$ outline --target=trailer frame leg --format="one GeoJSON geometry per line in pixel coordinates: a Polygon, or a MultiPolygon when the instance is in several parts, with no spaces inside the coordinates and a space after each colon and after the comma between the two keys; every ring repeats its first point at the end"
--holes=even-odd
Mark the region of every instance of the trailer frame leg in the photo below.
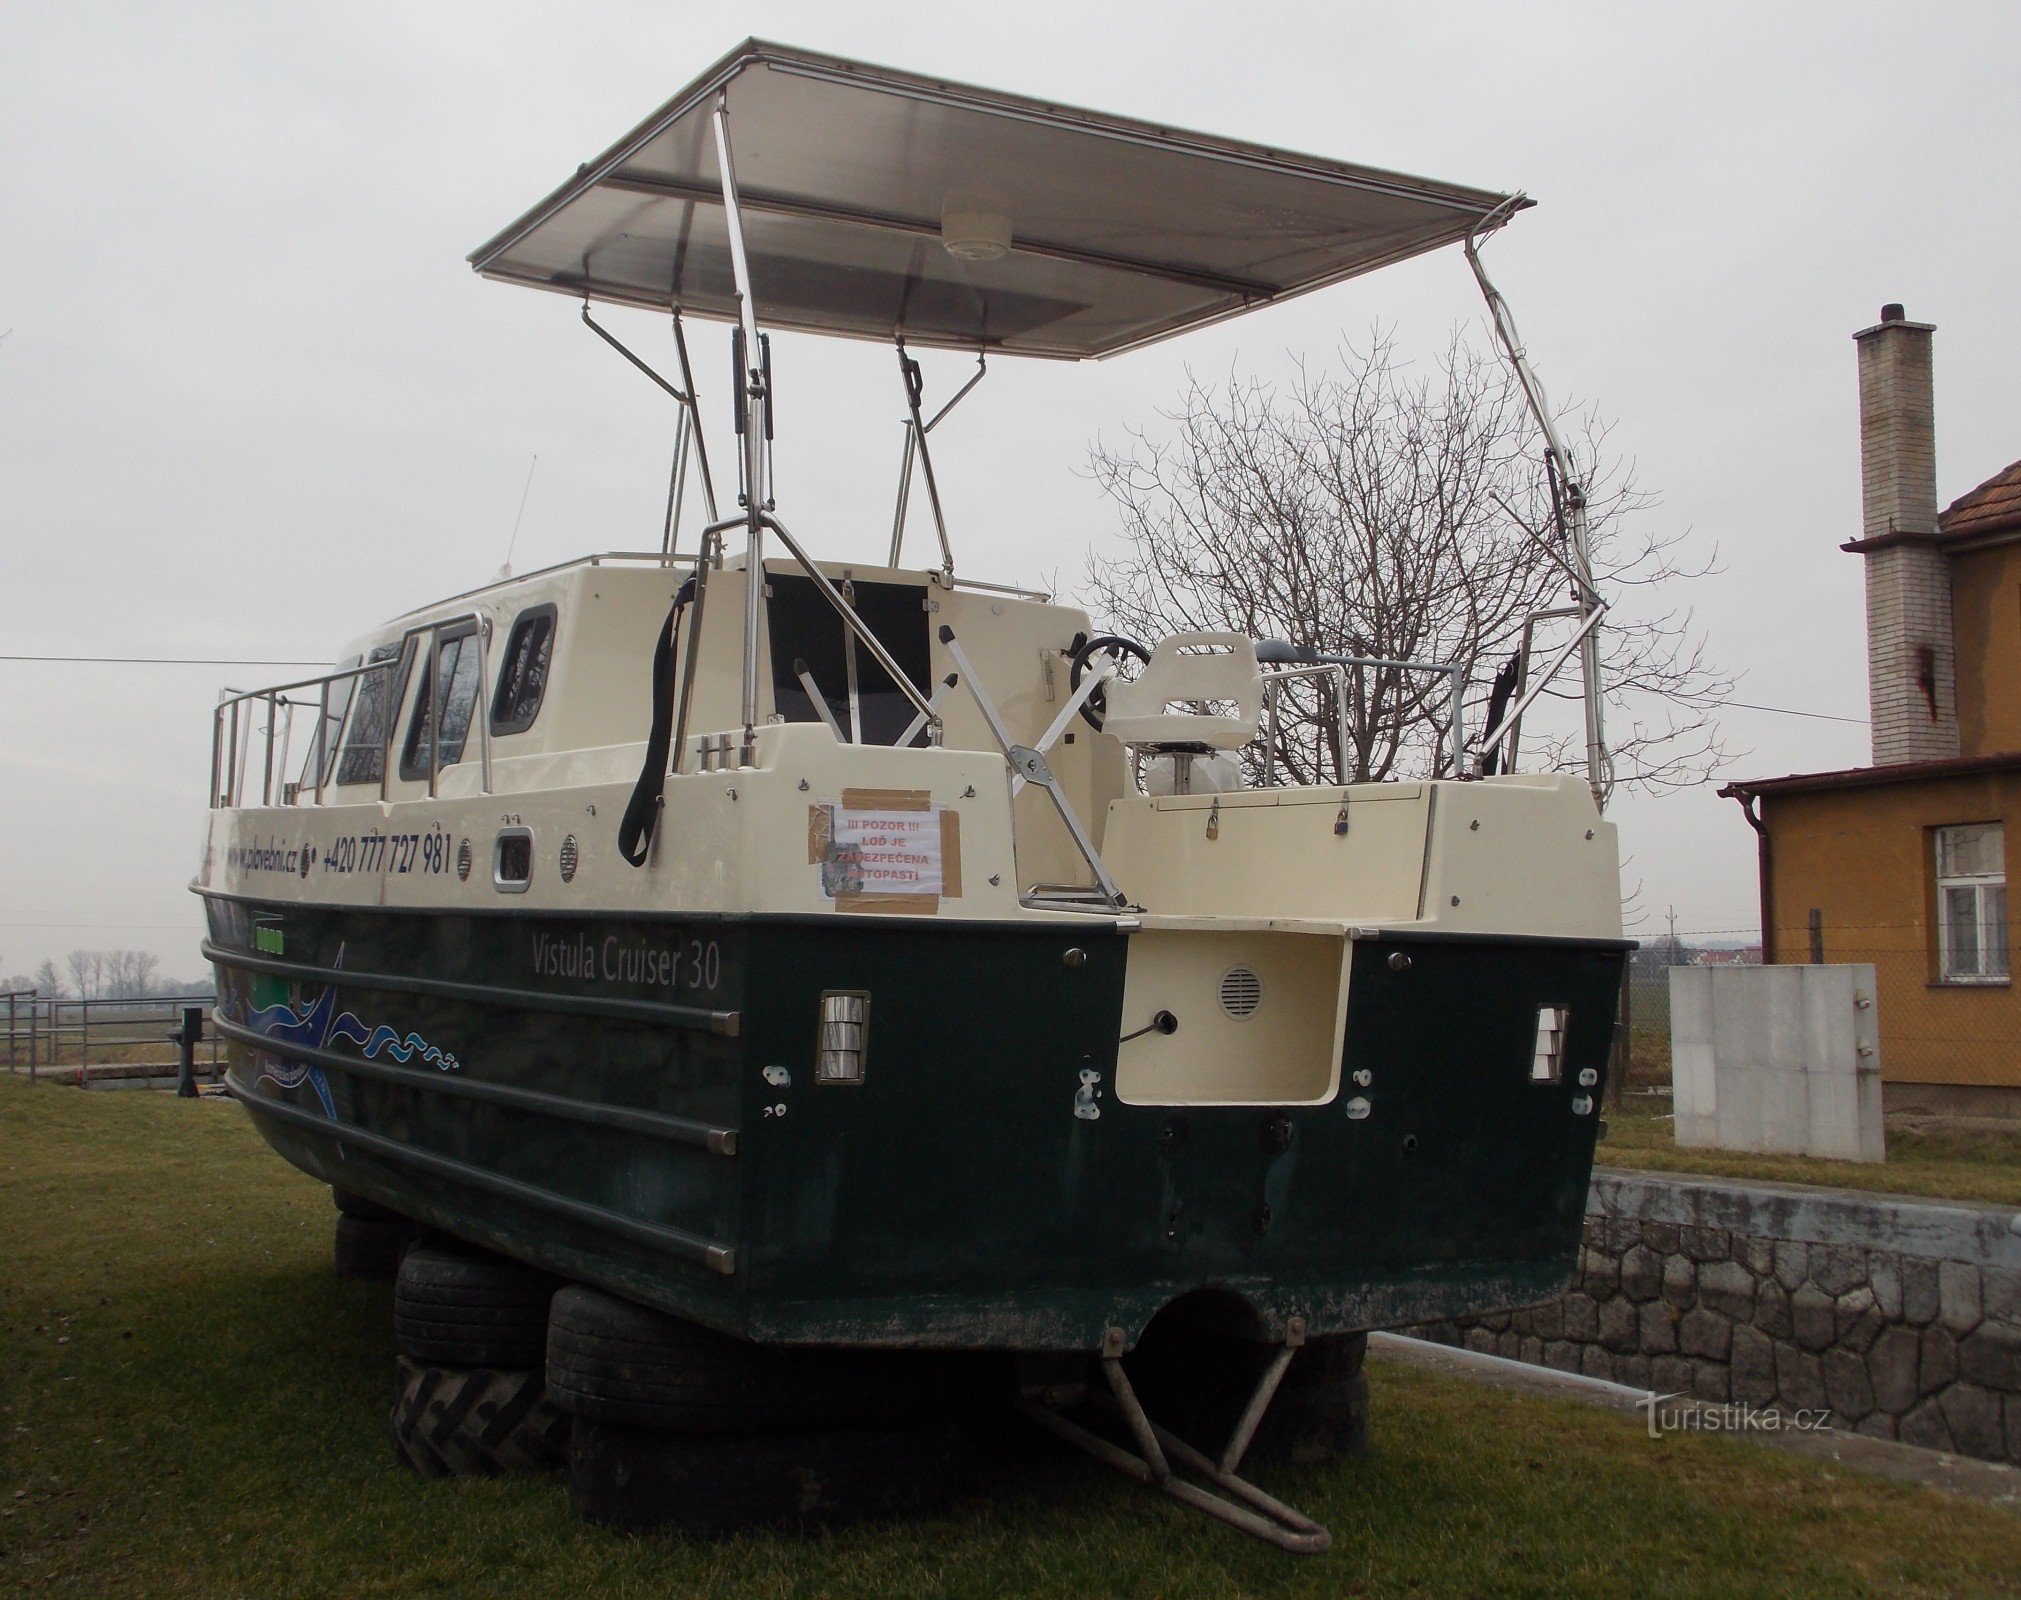
{"type": "Polygon", "coordinates": [[[1039,1399],[1026,1398],[1020,1407],[1031,1420],[1105,1464],[1186,1504],[1290,1553],[1315,1554],[1331,1549],[1332,1537],[1327,1529],[1237,1475],[1236,1470],[1305,1335],[1303,1320],[1295,1318],[1288,1324],[1286,1341],[1262,1375],[1218,1462],[1148,1418],[1121,1363],[1126,1337],[1122,1329],[1109,1328],[1100,1353],[1101,1368],[1111,1394],[1091,1397],[1121,1418],[1137,1446],[1137,1454],[1096,1433],[1039,1399]],[[1175,1461],[1214,1487],[1208,1489],[1176,1475],[1175,1461]]]}

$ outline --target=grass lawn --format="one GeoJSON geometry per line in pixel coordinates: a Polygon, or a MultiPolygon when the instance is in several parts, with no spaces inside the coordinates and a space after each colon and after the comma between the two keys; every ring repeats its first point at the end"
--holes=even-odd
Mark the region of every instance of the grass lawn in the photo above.
{"type": "Polygon", "coordinates": [[[1598,1160],[1606,1165],[1768,1181],[1809,1184],[2021,1207],[2021,1132],[1889,1126],[1885,1163],[1866,1163],[1676,1147],[1670,1119],[1608,1111],[1609,1137],[1598,1149],[1598,1160]]]}
{"type": "Polygon", "coordinates": [[[421,1482],[396,1465],[382,1432],[392,1385],[389,1290],[337,1280],[329,1270],[330,1198],[264,1149],[235,1105],[0,1081],[0,1585],[11,1591],[134,1596],[791,1596],[1597,1596],[1953,1596],[2021,1593],[2021,1518],[2008,1511],[1860,1478],[1764,1449],[1696,1436],[1649,1442],[1634,1419],[1374,1363],[1375,1445],[1368,1459],[1273,1474],[1270,1485],[1334,1529],[1337,1548],[1323,1558],[1288,1558],[1066,1452],[1037,1449],[984,1498],[940,1518],[801,1539],[753,1535],[714,1545],[616,1536],[572,1521],[561,1480],[421,1482]]]}

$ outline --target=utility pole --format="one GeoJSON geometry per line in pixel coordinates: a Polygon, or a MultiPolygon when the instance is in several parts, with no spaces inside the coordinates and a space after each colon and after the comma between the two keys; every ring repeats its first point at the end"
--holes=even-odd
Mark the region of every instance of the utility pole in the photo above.
{"type": "Polygon", "coordinates": [[[1682,964],[1679,959],[1679,948],[1676,929],[1676,914],[1674,904],[1668,907],[1668,936],[1670,965],[1682,964]]]}

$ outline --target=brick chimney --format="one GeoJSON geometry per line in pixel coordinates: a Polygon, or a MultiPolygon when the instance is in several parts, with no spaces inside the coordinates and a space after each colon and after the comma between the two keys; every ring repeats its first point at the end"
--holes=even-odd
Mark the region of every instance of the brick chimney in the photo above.
{"type": "Polygon", "coordinates": [[[1882,766],[1959,756],[1949,564],[1937,546],[1932,355],[1933,325],[1907,321],[1901,304],[1884,305],[1879,323],[1856,334],[1860,396],[1863,526],[1861,538],[1848,546],[1864,556],[1873,762],[1882,766]]]}

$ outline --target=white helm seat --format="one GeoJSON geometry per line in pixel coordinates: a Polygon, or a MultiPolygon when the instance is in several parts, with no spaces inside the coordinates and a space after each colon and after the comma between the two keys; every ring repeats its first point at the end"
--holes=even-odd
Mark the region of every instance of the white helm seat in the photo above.
{"type": "Polygon", "coordinates": [[[1134,683],[1115,681],[1107,685],[1103,730],[1129,746],[1146,752],[1236,750],[1257,737],[1263,711],[1264,689],[1254,641],[1243,634],[1204,631],[1173,634],[1158,642],[1144,671],[1134,683]]]}

